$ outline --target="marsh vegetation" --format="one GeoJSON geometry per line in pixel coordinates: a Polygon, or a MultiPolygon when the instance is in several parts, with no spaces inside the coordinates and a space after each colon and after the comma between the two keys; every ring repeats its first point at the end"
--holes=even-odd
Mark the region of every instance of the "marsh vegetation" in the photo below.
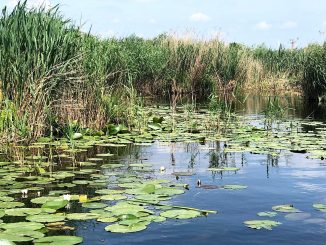
{"type": "MultiPolygon", "coordinates": [[[[43,8],[28,9],[25,2],[21,2],[11,11],[3,10],[0,19],[0,88],[1,95],[0,128],[1,149],[0,179],[0,241],[41,244],[79,244],[100,244],[104,241],[117,242],[124,238],[128,242],[157,241],[162,243],[164,239],[150,237],[150,231],[157,235],[161,227],[168,240],[174,241],[167,231],[176,225],[171,220],[196,220],[190,225],[192,234],[195,225],[212,226],[219,216],[227,225],[232,225],[243,232],[251,232],[247,227],[254,229],[278,230],[296,220],[302,231],[307,223],[319,230],[326,222],[321,213],[325,212],[326,202],[315,193],[321,178],[326,155],[325,146],[326,128],[324,123],[314,119],[311,112],[300,115],[302,103],[294,104],[292,95],[315,101],[326,91],[326,47],[316,43],[304,48],[289,50],[281,46],[275,51],[264,46],[250,47],[235,43],[227,44],[217,39],[195,40],[164,34],[152,39],[145,39],[134,36],[122,38],[100,38],[84,32],[60,14],[58,6],[48,10],[43,8]],[[294,184],[311,187],[308,198],[301,200],[292,188],[294,184]],[[269,96],[262,106],[251,112],[259,103],[252,103],[249,94],[265,94],[269,96]],[[271,194],[258,204],[243,198],[247,196],[262,196],[264,191],[271,194]],[[248,204],[245,215],[233,205],[238,198],[248,204]],[[268,179],[274,177],[286,186],[283,192],[275,181],[268,188],[268,179]],[[290,170],[292,156],[305,164],[292,167],[298,172],[290,170]],[[143,240],[136,234],[124,237],[120,234],[140,232],[148,232],[143,240]],[[276,172],[284,167],[286,175],[293,176],[287,181],[276,172]],[[312,173],[303,171],[310,164],[317,170],[312,173]],[[255,174],[262,169],[266,178],[262,179],[255,174]],[[310,183],[295,183],[298,176],[310,183]],[[231,216],[234,223],[226,220],[224,211],[231,216]],[[196,195],[203,195],[207,201],[198,201],[196,195]],[[90,227],[101,235],[95,239],[90,227]],[[257,164],[250,167],[250,161],[257,164]],[[275,193],[276,187],[281,194],[275,193]]],[[[207,243],[213,242],[213,234],[209,230],[207,243]]],[[[255,239],[255,233],[249,233],[251,241],[255,239]]],[[[275,242],[271,236],[265,235],[270,242],[275,242]]],[[[286,235],[296,236],[293,230],[286,235]]]]}

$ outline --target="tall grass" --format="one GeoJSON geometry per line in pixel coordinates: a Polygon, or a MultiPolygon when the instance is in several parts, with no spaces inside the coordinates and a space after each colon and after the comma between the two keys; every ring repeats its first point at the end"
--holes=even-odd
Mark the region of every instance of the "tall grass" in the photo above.
{"type": "Polygon", "coordinates": [[[148,95],[170,96],[174,105],[181,94],[195,97],[216,98],[222,102],[234,99],[236,93],[252,90],[271,88],[276,80],[280,78],[290,80],[289,84],[295,84],[299,81],[310,94],[317,94],[326,89],[325,47],[318,45],[312,45],[306,48],[297,50],[288,50],[281,47],[276,51],[263,46],[251,48],[236,43],[226,44],[217,39],[207,40],[199,40],[164,34],[152,39],[145,39],[134,36],[104,39],[83,32],[69,20],[60,15],[58,6],[48,10],[43,8],[27,9],[26,2],[20,2],[11,13],[5,8],[0,17],[0,80],[1,104],[0,135],[7,140],[33,139],[49,132],[52,125],[59,128],[71,121],[77,121],[80,127],[87,127],[95,129],[101,129],[110,122],[133,125],[137,119],[137,109],[140,105],[139,95],[148,95]],[[266,87],[261,87],[262,81],[269,81],[266,87]]]}
{"type": "Polygon", "coordinates": [[[302,66],[303,74],[302,85],[305,92],[306,97],[311,100],[312,99],[317,100],[319,96],[325,96],[326,90],[326,48],[325,44],[323,45],[312,44],[303,50],[305,56],[305,60],[303,68],[302,66]]]}

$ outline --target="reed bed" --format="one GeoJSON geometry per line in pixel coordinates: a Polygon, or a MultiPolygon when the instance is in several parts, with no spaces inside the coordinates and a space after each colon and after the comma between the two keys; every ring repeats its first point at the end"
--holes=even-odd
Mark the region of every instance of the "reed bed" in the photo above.
{"type": "Polygon", "coordinates": [[[302,86],[307,95],[315,97],[325,90],[326,67],[325,62],[325,47],[320,45],[311,45],[306,48],[297,50],[288,50],[281,47],[276,51],[263,46],[251,48],[235,43],[227,44],[217,39],[207,40],[199,40],[164,34],[152,39],[145,39],[134,36],[104,39],[83,32],[69,20],[61,15],[57,6],[49,10],[42,8],[28,9],[25,2],[20,2],[11,13],[4,8],[0,17],[0,87],[1,97],[0,134],[2,141],[29,141],[49,133],[51,126],[61,129],[73,121],[77,121],[81,127],[99,130],[109,123],[122,123],[128,126],[135,124],[137,109],[142,104],[138,96],[149,95],[169,96],[175,98],[182,95],[190,95],[197,98],[211,95],[222,100],[228,100],[240,93],[275,89],[276,81],[282,80],[286,89],[302,86]]]}

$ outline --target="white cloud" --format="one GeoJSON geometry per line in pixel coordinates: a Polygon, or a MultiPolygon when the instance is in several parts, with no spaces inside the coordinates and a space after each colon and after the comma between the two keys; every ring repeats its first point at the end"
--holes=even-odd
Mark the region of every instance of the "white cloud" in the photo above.
{"type": "Polygon", "coordinates": [[[286,22],[281,25],[281,29],[290,29],[295,28],[299,25],[295,22],[293,21],[288,21],[286,22]]]}
{"type": "Polygon", "coordinates": [[[263,30],[267,30],[273,27],[272,26],[271,24],[270,24],[265,21],[262,21],[258,23],[254,26],[258,29],[263,30]]]}
{"type": "Polygon", "coordinates": [[[209,21],[210,19],[210,17],[205,14],[201,12],[196,12],[198,13],[195,13],[190,16],[190,20],[193,21],[199,22],[202,21],[209,21]]]}

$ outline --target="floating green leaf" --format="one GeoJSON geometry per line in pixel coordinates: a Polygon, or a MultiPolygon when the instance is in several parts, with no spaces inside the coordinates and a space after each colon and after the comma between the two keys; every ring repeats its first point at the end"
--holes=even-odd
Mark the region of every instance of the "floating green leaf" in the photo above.
{"type": "Polygon", "coordinates": [[[313,207],[318,210],[322,212],[326,212],[326,205],[324,204],[316,203],[318,204],[313,204],[313,207]]]}
{"type": "Polygon", "coordinates": [[[63,200],[63,198],[61,198],[50,196],[42,196],[44,197],[39,197],[32,199],[31,200],[32,203],[39,204],[45,204],[47,202],[56,200],[60,199],[63,200]]]}
{"type": "Polygon", "coordinates": [[[26,230],[39,230],[45,227],[44,226],[44,225],[40,223],[36,222],[16,222],[18,223],[14,223],[0,224],[0,228],[3,229],[8,230],[12,230],[17,229],[21,231],[26,230]]]}
{"type": "Polygon", "coordinates": [[[275,211],[280,212],[290,213],[297,212],[301,212],[301,211],[293,207],[295,206],[292,205],[276,205],[278,206],[274,206],[271,208],[275,211]]]}
{"type": "Polygon", "coordinates": [[[14,242],[28,242],[33,240],[35,238],[24,236],[19,236],[15,234],[4,233],[0,233],[0,241],[3,240],[14,242]]]}
{"type": "Polygon", "coordinates": [[[14,245],[16,244],[6,239],[0,238],[0,244],[5,245],[14,245]]]}
{"type": "Polygon", "coordinates": [[[108,205],[103,203],[93,202],[87,202],[89,203],[84,203],[81,205],[85,208],[94,209],[101,209],[107,207],[108,205]]]}
{"type": "Polygon", "coordinates": [[[0,209],[8,209],[18,207],[23,207],[25,204],[21,202],[0,202],[0,209]]]}
{"type": "Polygon", "coordinates": [[[101,200],[113,201],[116,200],[122,200],[127,199],[127,197],[123,195],[112,195],[108,194],[110,195],[105,195],[101,196],[101,200]]]}
{"type": "Polygon", "coordinates": [[[73,245],[77,244],[82,243],[83,239],[83,238],[75,236],[48,236],[50,237],[46,237],[35,240],[34,243],[36,245],[40,245],[44,244],[49,245],[57,245],[61,244],[68,245],[73,245]]]}
{"type": "Polygon", "coordinates": [[[142,189],[142,191],[146,193],[151,194],[155,193],[155,185],[151,184],[149,184],[145,185],[142,189]]]}
{"type": "Polygon", "coordinates": [[[250,221],[245,221],[244,224],[248,227],[254,229],[263,229],[272,230],[272,228],[277,226],[281,224],[283,224],[282,223],[270,220],[248,220],[250,221]]]}
{"type": "Polygon", "coordinates": [[[98,222],[111,223],[118,221],[118,218],[114,217],[99,217],[97,220],[98,222]]]}
{"type": "Polygon", "coordinates": [[[143,207],[138,205],[130,204],[126,202],[121,202],[117,204],[116,205],[105,208],[106,211],[112,212],[113,215],[117,216],[131,214],[129,215],[134,215],[137,217],[152,214],[154,213],[150,210],[146,209],[143,207]]]}
{"type": "Polygon", "coordinates": [[[147,227],[147,226],[141,223],[135,223],[137,224],[129,225],[130,226],[117,224],[110,225],[106,227],[105,228],[106,231],[109,231],[115,233],[129,233],[138,232],[146,229],[147,227]]]}
{"type": "Polygon", "coordinates": [[[36,215],[31,215],[26,217],[26,221],[27,220],[34,222],[45,223],[49,223],[63,221],[65,220],[65,216],[62,214],[40,214],[36,215]]]}
{"type": "Polygon", "coordinates": [[[196,218],[197,217],[201,216],[201,213],[197,211],[192,210],[188,210],[178,209],[179,210],[174,209],[173,210],[169,210],[161,213],[160,215],[166,218],[184,219],[196,218]]]}
{"type": "Polygon", "coordinates": [[[225,185],[221,188],[229,190],[238,190],[245,189],[248,187],[244,185],[225,185]]]}
{"type": "Polygon", "coordinates": [[[56,211],[55,209],[41,208],[16,208],[12,209],[9,209],[5,210],[5,214],[9,216],[19,216],[21,217],[29,215],[36,215],[42,213],[55,213],[56,211]]]}
{"type": "Polygon", "coordinates": [[[257,213],[258,216],[265,217],[275,217],[277,214],[277,212],[265,211],[266,212],[261,212],[257,213]]]}
{"type": "Polygon", "coordinates": [[[42,208],[57,209],[55,210],[60,209],[66,206],[69,202],[69,201],[61,199],[56,199],[51,201],[45,202],[42,206],[42,208]]]}

